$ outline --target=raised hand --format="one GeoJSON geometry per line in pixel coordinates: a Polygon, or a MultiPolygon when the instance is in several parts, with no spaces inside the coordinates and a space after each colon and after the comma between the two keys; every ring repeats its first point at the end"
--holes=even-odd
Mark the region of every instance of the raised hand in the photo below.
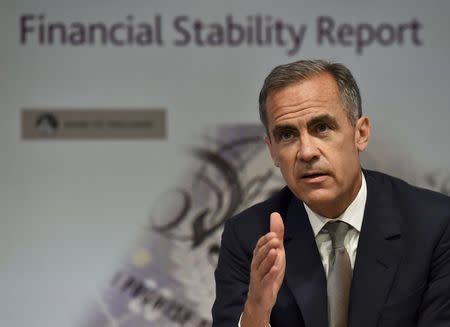
{"type": "Polygon", "coordinates": [[[241,327],[260,326],[268,325],[271,311],[274,305],[285,274],[286,259],[283,241],[284,235],[284,225],[281,217],[279,213],[273,212],[270,217],[270,232],[266,234],[259,239],[253,252],[253,258],[251,263],[250,282],[249,289],[243,315],[241,321],[241,327]]]}

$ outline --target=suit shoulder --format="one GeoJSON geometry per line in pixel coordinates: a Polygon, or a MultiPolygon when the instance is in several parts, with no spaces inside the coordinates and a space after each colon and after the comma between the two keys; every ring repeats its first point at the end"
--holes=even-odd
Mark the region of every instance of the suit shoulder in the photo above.
{"type": "Polygon", "coordinates": [[[294,196],[287,186],[282,189],[274,194],[266,200],[262,202],[256,204],[244,210],[239,213],[228,219],[228,222],[234,224],[248,224],[263,223],[269,221],[270,214],[273,212],[279,212],[283,217],[287,210],[290,202],[294,196]]]}
{"type": "Polygon", "coordinates": [[[221,247],[230,248],[239,244],[239,248],[244,251],[245,251],[246,255],[251,256],[251,252],[254,248],[257,241],[260,237],[269,231],[270,227],[270,214],[275,211],[280,213],[283,218],[283,213],[287,212],[288,205],[294,196],[286,186],[285,188],[271,196],[270,198],[262,202],[256,204],[225,220],[225,222],[223,230],[221,247]]]}
{"type": "Polygon", "coordinates": [[[448,217],[450,214],[450,197],[444,194],[410,184],[402,179],[384,173],[373,171],[365,171],[365,176],[369,183],[378,185],[380,189],[393,199],[400,205],[408,207],[410,211],[423,211],[431,213],[437,212],[446,213],[448,217]],[[372,183],[375,179],[376,183],[372,183]]]}

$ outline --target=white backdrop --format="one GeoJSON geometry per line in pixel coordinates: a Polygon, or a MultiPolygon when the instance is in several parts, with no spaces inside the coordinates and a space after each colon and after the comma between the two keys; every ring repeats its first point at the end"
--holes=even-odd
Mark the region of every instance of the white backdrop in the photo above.
{"type": "MultiPolygon", "coordinates": [[[[416,0],[376,1],[343,0],[223,1],[189,0],[184,1],[134,0],[125,1],[1,0],[0,5],[0,207],[0,319],[5,327],[78,326],[96,293],[116,269],[143,227],[147,225],[151,204],[162,192],[183,180],[191,160],[185,149],[191,145],[203,142],[207,127],[224,124],[257,123],[257,96],[264,77],[273,66],[302,58],[323,58],[341,62],[350,67],[360,85],[364,113],[370,117],[373,127],[373,140],[364,159],[366,167],[380,169],[421,185],[450,192],[449,170],[450,73],[449,2],[445,0],[421,1],[416,0]],[[31,107],[72,108],[166,108],[168,136],[165,140],[24,141],[21,137],[20,110],[31,107]],[[62,22],[68,26],[73,22],[100,22],[110,26],[115,23],[127,23],[127,15],[133,15],[135,22],[152,22],[156,14],[161,16],[163,45],[101,45],[39,44],[37,34],[30,33],[27,42],[21,43],[21,16],[44,14],[46,22],[62,22]],[[177,17],[186,16],[185,31],[194,32],[188,24],[198,19],[205,24],[225,25],[228,15],[237,23],[245,24],[258,15],[280,21],[294,28],[306,27],[302,44],[298,52],[290,57],[288,30],[284,29],[283,42],[272,39],[271,46],[243,45],[201,46],[193,42],[177,47],[173,42],[183,36],[172,24],[177,17]],[[327,40],[319,45],[317,21],[320,16],[329,16],[337,25],[348,24],[356,30],[362,23],[374,29],[388,25],[380,33],[382,42],[375,40],[358,54],[353,37],[343,37],[347,41],[332,45],[327,40]],[[405,25],[402,46],[397,32],[392,45],[382,45],[390,36],[390,32],[401,24],[405,25]],[[410,24],[418,21],[415,30],[410,24]]],[[[39,28],[37,19],[33,24],[36,33],[39,28]]]]}

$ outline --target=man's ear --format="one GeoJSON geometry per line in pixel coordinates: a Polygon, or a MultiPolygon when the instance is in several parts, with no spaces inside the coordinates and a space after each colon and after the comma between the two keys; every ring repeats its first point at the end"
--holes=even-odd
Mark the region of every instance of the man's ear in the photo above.
{"type": "Polygon", "coordinates": [[[264,141],[267,146],[273,162],[276,167],[279,167],[279,162],[274,150],[273,145],[271,141],[270,136],[266,135],[264,138],[264,141]]]}
{"type": "Polygon", "coordinates": [[[355,144],[357,148],[360,152],[364,151],[367,147],[370,139],[371,127],[368,117],[364,116],[362,116],[362,117],[358,119],[356,124],[355,131],[355,144]]]}

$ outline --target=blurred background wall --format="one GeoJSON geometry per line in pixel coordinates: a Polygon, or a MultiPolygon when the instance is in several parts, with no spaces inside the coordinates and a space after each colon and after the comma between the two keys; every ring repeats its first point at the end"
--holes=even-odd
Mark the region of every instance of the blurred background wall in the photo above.
{"type": "Polygon", "coordinates": [[[0,285],[0,321],[3,326],[178,326],[181,320],[197,326],[209,325],[209,308],[214,297],[213,273],[222,221],[232,213],[262,199],[283,184],[272,167],[261,140],[257,109],[257,96],[264,77],[276,65],[304,58],[322,58],[344,63],[353,71],[362,92],[364,113],[370,117],[373,130],[372,142],[362,159],[365,167],[384,171],[421,186],[450,194],[450,128],[450,41],[449,2],[445,0],[418,1],[296,0],[265,1],[147,0],[114,1],[86,0],[1,0],[0,5],[0,285]],[[72,111],[78,121],[90,120],[89,112],[157,110],[164,112],[162,135],[137,138],[105,134],[103,138],[90,137],[80,125],[69,140],[58,134],[65,126],[60,111],[72,111]],[[25,112],[36,113],[30,125],[24,128],[25,112]],[[54,117],[39,126],[38,120],[44,113],[54,117]],[[26,136],[26,128],[36,129],[33,139],[26,136]]]}

